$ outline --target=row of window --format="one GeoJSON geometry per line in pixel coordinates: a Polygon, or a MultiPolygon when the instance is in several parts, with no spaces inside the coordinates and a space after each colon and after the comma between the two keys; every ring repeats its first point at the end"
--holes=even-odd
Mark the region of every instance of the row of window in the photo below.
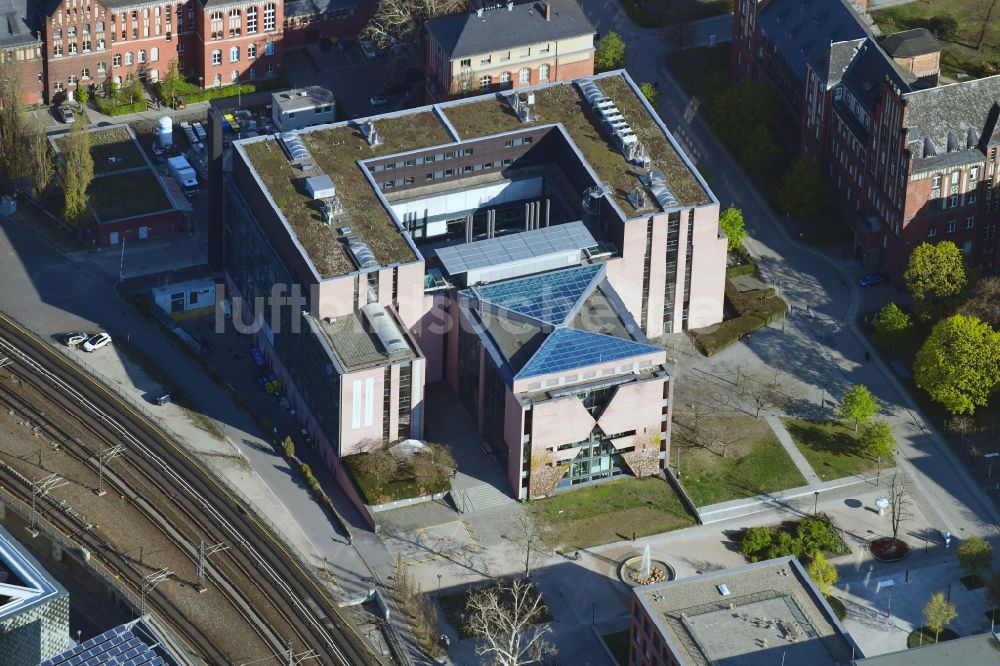
{"type": "MultiPolygon", "coordinates": [[[[79,77],[74,74],[67,75],[67,85],[74,86],[81,82],[90,80],[91,76],[90,68],[83,68],[79,77]]],[[[100,80],[107,75],[106,63],[99,63],[96,71],[96,75],[100,80]]],[[[222,74],[216,73],[211,81],[208,85],[219,87],[223,85],[223,79],[222,74]]],[[[54,81],[53,88],[55,93],[59,93],[64,92],[65,86],[62,81],[54,81]]],[[[247,75],[250,80],[256,79],[256,68],[252,67],[247,70],[247,75]]],[[[231,82],[237,82],[241,73],[236,70],[232,70],[230,77],[231,82]]],[[[269,64],[265,68],[266,75],[269,76],[274,73],[273,65],[269,64]]],[[[121,76],[115,76],[116,82],[121,83],[121,76]]],[[[42,84],[42,75],[38,74],[38,82],[42,84]]],[[[99,83],[99,88],[103,85],[99,83]]]]}
{"type": "MultiPolygon", "coordinates": [[[[228,28],[230,37],[240,35],[243,25],[242,10],[237,7],[228,11],[228,28]]],[[[210,28],[213,40],[223,38],[223,23],[224,15],[222,11],[214,11],[210,16],[210,28]]],[[[276,19],[276,5],[268,2],[263,9],[263,27],[265,31],[275,31],[276,19]]],[[[246,9],[246,26],[247,34],[255,34],[258,30],[258,8],[253,6],[246,9]]]]}
{"type": "MultiPolygon", "coordinates": [[[[239,62],[241,58],[241,47],[237,46],[230,47],[229,58],[229,62],[234,63],[239,62]]],[[[212,51],[211,58],[213,66],[218,66],[222,64],[222,50],[216,49],[212,51]]],[[[257,44],[249,44],[247,47],[247,58],[252,60],[258,58],[258,48],[257,44]]],[[[270,56],[274,55],[274,46],[273,42],[266,42],[264,49],[263,56],[270,56]]]]}
{"type": "Polygon", "coordinates": [[[283,28],[296,28],[318,22],[333,20],[341,20],[352,17],[355,12],[355,7],[348,7],[317,14],[302,16],[284,17],[283,22],[283,28]]]}
{"type": "MultiPolygon", "coordinates": [[[[495,83],[505,85],[511,83],[511,72],[504,71],[500,73],[498,77],[494,77],[490,75],[483,75],[480,79],[480,85],[481,89],[487,89],[495,83]]],[[[518,73],[519,84],[531,84],[531,68],[521,68],[518,73]]],[[[544,64],[539,67],[539,82],[548,82],[551,69],[549,64],[544,64]]],[[[463,81],[463,89],[467,88],[467,84],[463,81]]]]}
{"type": "MultiPolygon", "coordinates": [[[[511,60],[511,50],[498,54],[498,62],[506,62],[511,60]]],[[[491,65],[493,61],[493,54],[489,54],[484,57],[480,57],[480,65],[485,66],[491,65]]],[[[532,47],[528,46],[520,50],[518,56],[519,58],[530,57],[532,54],[532,47]]],[[[551,43],[546,43],[539,46],[538,51],[539,54],[548,54],[551,50],[551,43]]],[[[460,67],[464,69],[472,68],[472,58],[460,59],[460,67]]],[[[439,44],[439,52],[443,53],[439,44]]]]}
{"type": "MultiPolygon", "coordinates": [[[[513,162],[512,158],[507,158],[500,161],[494,161],[473,165],[465,165],[460,168],[454,168],[425,174],[425,181],[451,177],[460,174],[465,174],[485,171],[504,166],[510,166],[513,162]]],[[[414,184],[415,180],[413,176],[405,178],[383,181],[383,189],[385,190],[414,184]]]]}
{"type": "Polygon", "coordinates": [[[440,153],[433,155],[422,156],[394,162],[374,165],[372,171],[376,173],[379,172],[438,162],[465,156],[470,156],[474,154],[474,148],[466,148],[462,149],[440,153]]]}
{"type": "MultiPolygon", "coordinates": [[[[957,229],[957,220],[949,220],[946,224],[946,233],[949,234],[955,233],[957,229]]],[[[975,216],[969,216],[965,218],[964,230],[972,230],[975,226],[975,216]]],[[[938,236],[938,230],[936,225],[931,225],[928,229],[928,237],[931,238],[938,236]]]]}

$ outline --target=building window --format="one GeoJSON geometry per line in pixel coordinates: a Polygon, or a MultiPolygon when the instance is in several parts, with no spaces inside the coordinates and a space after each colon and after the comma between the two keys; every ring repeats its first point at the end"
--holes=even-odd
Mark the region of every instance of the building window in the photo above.
{"type": "Polygon", "coordinates": [[[959,182],[960,177],[960,173],[959,171],[955,171],[951,173],[951,179],[950,181],[952,185],[957,185],[959,182]]]}
{"type": "Polygon", "coordinates": [[[64,88],[62,82],[60,81],[56,81],[54,85],[54,90],[56,93],[63,92],[64,88]]]}
{"type": "Polygon", "coordinates": [[[222,60],[222,54],[221,50],[217,49],[212,51],[212,64],[217,66],[221,64],[222,60]]]}
{"type": "Polygon", "coordinates": [[[958,195],[952,195],[949,199],[949,207],[954,207],[958,205],[958,199],[959,199],[958,195]]]}
{"type": "Polygon", "coordinates": [[[928,230],[928,238],[932,238],[937,236],[937,231],[936,227],[931,226],[928,230]]]}
{"type": "Polygon", "coordinates": [[[106,76],[106,62],[103,61],[98,63],[97,68],[97,76],[106,76]]]}
{"type": "Polygon", "coordinates": [[[53,39],[62,39],[62,30],[60,29],[56,29],[53,34],[53,39]]]}
{"type": "Polygon", "coordinates": [[[158,48],[154,47],[150,50],[150,54],[149,61],[152,62],[157,62],[159,59],[159,52],[158,48]]]}
{"type": "Polygon", "coordinates": [[[82,52],[87,53],[91,52],[91,41],[88,37],[82,40],[82,52]]]}
{"type": "Polygon", "coordinates": [[[539,69],[539,77],[540,81],[549,81],[550,67],[548,64],[542,64],[539,69]]]}
{"type": "Polygon", "coordinates": [[[124,62],[125,66],[132,66],[133,64],[133,53],[131,52],[126,52],[125,55],[125,60],[124,62]]]}
{"type": "Polygon", "coordinates": [[[506,53],[501,54],[500,59],[501,62],[505,62],[510,60],[511,54],[510,50],[505,52],[506,53]]]}
{"type": "Polygon", "coordinates": [[[275,28],[275,4],[271,3],[264,6],[264,31],[273,31],[275,28]]]}
{"type": "Polygon", "coordinates": [[[54,57],[61,57],[63,54],[63,48],[61,44],[55,44],[53,47],[53,53],[54,57]]]}
{"type": "Polygon", "coordinates": [[[240,47],[236,46],[235,47],[231,47],[230,52],[230,62],[239,62],[240,58],[240,47]]]}
{"type": "Polygon", "coordinates": [[[221,36],[222,28],[222,12],[216,11],[211,14],[211,30],[213,38],[218,38],[221,36]]]}
{"type": "Polygon", "coordinates": [[[947,226],[946,233],[950,234],[955,232],[956,228],[956,221],[954,220],[950,220],[947,222],[947,226]]]}
{"type": "Polygon", "coordinates": [[[77,32],[77,31],[75,26],[69,26],[67,29],[67,33],[68,37],[72,38],[76,36],[77,32]]]}
{"type": "Polygon", "coordinates": [[[551,44],[547,43],[540,47],[539,52],[544,54],[550,52],[550,45],[551,44]]]}
{"type": "Polygon", "coordinates": [[[471,66],[471,59],[467,58],[468,59],[462,59],[460,62],[460,67],[464,69],[466,68],[470,68],[471,66]]]}
{"type": "Polygon", "coordinates": [[[970,191],[966,196],[966,204],[969,205],[975,204],[977,200],[977,195],[974,191],[970,191]]]}
{"type": "Polygon", "coordinates": [[[85,35],[89,35],[91,31],[90,28],[90,24],[84,24],[82,28],[82,34],[85,35]]]}
{"type": "Polygon", "coordinates": [[[257,44],[249,44],[247,47],[247,55],[248,59],[255,59],[257,56],[257,44]]]}
{"type": "Polygon", "coordinates": [[[122,58],[121,54],[115,54],[113,57],[113,67],[117,68],[122,66],[122,58]]]}
{"type": "MultiPolygon", "coordinates": [[[[270,56],[274,55],[274,43],[269,41],[265,43],[264,56],[270,56]]],[[[273,66],[268,65],[268,71],[270,72],[273,66]]]]}
{"type": "Polygon", "coordinates": [[[70,74],[72,75],[68,75],[68,84],[70,85],[74,85],[77,83],[77,79],[76,75],[70,74]]]}
{"type": "Polygon", "coordinates": [[[106,49],[106,40],[103,38],[98,38],[97,43],[97,49],[98,51],[102,51],[106,49]]]}
{"type": "Polygon", "coordinates": [[[81,78],[82,80],[86,80],[90,78],[90,72],[89,68],[84,67],[81,72],[81,78]]]}
{"type": "Polygon", "coordinates": [[[530,68],[522,68],[519,73],[519,83],[524,84],[530,83],[530,68]]]}
{"type": "Polygon", "coordinates": [[[969,230],[974,228],[975,220],[974,216],[970,216],[965,219],[965,229],[969,230]]]}
{"type": "Polygon", "coordinates": [[[143,49],[138,50],[138,64],[145,64],[147,61],[147,52],[143,49]]]}
{"type": "Polygon", "coordinates": [[[241,29],[241,18],[239,9],[231,9],[229,13],[229,29],[231,34],[241,29]]]}
{"type": "Polygon", "coordinates": [[[481,78],[480,83],[481,89],[486,89],[490,87],[491,83],[491,78],[489,75],[485,75],[481,78]]]}
{"type": "Polygon", "coordinates": [[[232,70],[231,75],[231,81],[233,81],[234,82],[238,80],[239,76],[239,72],[236,70],[232,70]]]}
{"type": "Polygon", "coordinates": [[[970,179],[973,180],[978,180],[979,176],[979,167],[977,166],[973,166],[970,170],[970,179]]]}
{"type": "Polygon", "coordinates": [[[177,46],[177,53],[180,55],[184,53],[185,51],[184,44],[182,43],[178,43],[177,46]]]}
{"type": "Polygon", "coordinates": [[[220,73],[216,73],[213,78],[213,86],[216,87],[220,87],[222,84],[222,76],[220,73]]]}
{"type": "Polygon", "coordinates": [[[273,65],[269,63],[265,66],[265,71],[267,75],[269,75],[273,74],[273,65]]]}
{"type": "Polygon", "coordinates": [[[481,65],[490,65],[492,60],[492,56],[491,55],[481,59],[481,65]]]}
{"type": "Polygon", "coordinates": [[[510,73],[505,71],[500,74],[500,83],[503,84],[508,84],[510,81],[510,73]]]}
{"type": "Polygon", "coordinates": [[[247,9],[246,25],[248,34],[255,34],[257,31],[257,21],[258,11],[256,7],[251,7],[247,9]]]}
{"type": "Polygon", "coordinates": [[[75,55],[77,52],[77,45],[74,41],[69,44],[69,48],[68,51],[69,55],[75,55]]]}

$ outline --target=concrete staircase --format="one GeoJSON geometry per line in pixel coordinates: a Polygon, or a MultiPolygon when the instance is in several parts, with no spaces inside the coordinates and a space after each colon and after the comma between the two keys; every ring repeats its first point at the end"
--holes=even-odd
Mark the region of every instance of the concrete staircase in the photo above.
{"type": "Polygon", "coordinates": [[[482,484],[462,489],[452,489],[451,494],[451,500],[460,513],[466,514],[507,505],[515,501],[511,496],[489,484],[482,484]]]}

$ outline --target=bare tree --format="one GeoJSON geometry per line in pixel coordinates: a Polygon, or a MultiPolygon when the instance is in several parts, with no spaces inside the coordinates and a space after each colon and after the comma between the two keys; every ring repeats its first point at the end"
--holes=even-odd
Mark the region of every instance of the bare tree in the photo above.
{"type": "Polygon", "coordinates": [[[479,90],[479,80],[478,73],[473,69],[467,68],[461,70],[457,77],[453,81],[450,94],[457,95],[474,92],[479,90]]]}
{"type": "Polygon", "coordinates": [[[464,12],[468,6],[467,0],[380,0],[377,8],[362,33],[363,37],[371,41],[380,48],[403,48],[412,47],[418,54],[422,28],[427,19],[439,16],[464,12]]]}
{"type": "Polygon", "coordinates": [[[909,484],[904,473],[896,472],[893,476],[888,488],[888,496],[892,534],[893,540],[898,540],[898,536],[901,525],[914,516],[910,510],[912,503],[909,490],[909,484]]]}
{"type": "Polygon", "coordinates": [[[958,415],[948,421],[947,426],[948,430],[953,433],[958,434],[964,443],[968,436],[975,433],[977,429],[975,421],[973,417],[968,415],[958,415]]]}
{"type": "Polygon", "coordinates": [[[0,56],[0,171],[9,185],[13,187],[13,182],[23,174],[24,163],[22,149],[24,118],[21,111],[21,93],[20,78],[15,62],[0,56]]]}
{"type": "Polygon", "coordinates": [[[456,466],[456,461],[448,447],[435,443],[428,443],[423,449],[413,452],[405,461],[417,482],[419,486],[426,488],[435,481],[450,473],[456,466]]]}
{"type": "Polygon", "coordinates": [[[987,32],[991,24],[993,15],[1000,0],[979,0],[970,6],[972,19],[979,25],[979,33],[977,39],[976,47],[977,51],[981,51],[985,41],[987,32]]]}
{"type": "Polygon", "coordinates": [[[687,23],[679,23],[666,28],[665,35],[668,44],[673,52],[677,52],[682,51],[690,46],[694,36],[693,28],[687,23]]]}
{"type": "Polygon", "coordinates": [[[517,513],[509,525],[507,537],[522,549],[524,556],[524,576],[529,578],[531,569],[544,557],[550,553],[544,548],[541,536],[535,527],[534,523],[524,511],[517,513]]]}
{"type": "Polygon", "coordinates": [[[777,390],[776,377],[773,379],[760,372],[748,372],[741,375],[739,391],[751,400],[756,410],[755,417],[759,419],[761,410],[777,404],[781,398],[780,392],[777,390]]]}
{"type": "Polygon", "coordinates": [[[489,658],[492,663],[502,666],[521,666],[538,662],[556,654],[556,647],[546,638],[553,631],[548,624],[537,624],[544,615],[544,605],[540,594],[532,583],[518,578],[508,583],[498,581],[496,585],[470,593],[467,607],[470,613],[467,629],[478,639],[476,650],[477,655],[489,658]]]}

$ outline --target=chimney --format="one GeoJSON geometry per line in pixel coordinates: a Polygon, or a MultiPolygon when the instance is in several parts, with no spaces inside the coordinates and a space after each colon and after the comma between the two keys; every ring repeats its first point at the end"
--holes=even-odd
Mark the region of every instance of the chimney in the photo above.
{"type": "Polygon", "coordinates": [[[545,4],[545,21],[551,21],[552,11],[552,7],[551,3],[547,2],[545,4]]]}

